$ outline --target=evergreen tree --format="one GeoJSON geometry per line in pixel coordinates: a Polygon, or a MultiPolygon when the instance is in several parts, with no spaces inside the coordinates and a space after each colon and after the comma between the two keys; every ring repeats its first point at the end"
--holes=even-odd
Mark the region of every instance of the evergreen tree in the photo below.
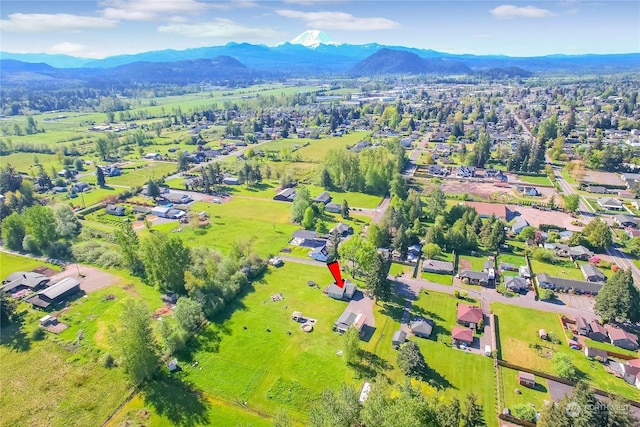
{"type": "Polygon", "coordinates": [[[593,310],[606,321],[609,322],[627,321],[636,322],[640,320],[640,294],[634,283],[631,270],[620,269],[614,273],[613,277],[604,285],[596,297],[596,302],[593,310]]]}
{"type": "Polygon", "coordinates": [[[373,259],[371,267],[368,271],[366,277],[366,290],[373,296],[377,304],[377,300],[388,301],[392,295],[391,282],[387,279],[388,267],[381,255],[377,254],[373,259]]]}
{"type": "Polygon", "coordinates": [[[341,214],[342,218],[347,219],[350,217],[350,208],[348,203],[346,199],[343,199],[343,201],[341,207],[341,214]]]}
{"type": "Polygon", "coordinates": [[[486,425],[483,413],[483,409],[481,405],[477,403],[477,399],[476,395],[472,393],[467,395],[465,404],[464,413],[462,417],[462,427],[481,427],[486,425]]]}
{"type": "Polygon", "coordinates": [[[105,178],[104,172],[102,168],[101,167],[97,167],[96,170],[96,175],[97,185],[101,187],[104,187],[106,183],[105,178]]]}

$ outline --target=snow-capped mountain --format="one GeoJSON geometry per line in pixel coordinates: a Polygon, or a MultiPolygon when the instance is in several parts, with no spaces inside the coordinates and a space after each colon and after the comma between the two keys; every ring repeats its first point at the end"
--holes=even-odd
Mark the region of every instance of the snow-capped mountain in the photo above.
{"type": "Polygon", "coordinates": [[[303,46],[312,48],[316,48],[321,45],[341,45],[342,43],[337,42],[325,33],[319,30],[307,30],[290,41],[291,44],[303,45],[303,46]]]}

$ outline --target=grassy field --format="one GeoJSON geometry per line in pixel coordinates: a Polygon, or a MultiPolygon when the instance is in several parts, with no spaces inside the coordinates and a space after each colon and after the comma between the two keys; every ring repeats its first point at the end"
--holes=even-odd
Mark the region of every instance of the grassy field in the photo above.
{"type": "Polygon", "coordinates": [[[38,163],[44,167],[45,172],[50,173],[52,166],[61,171],[63,167],[58,161],[55,155],[51,154],[31,153],[13,153],[11,154],[0,157],[0,161],[3,165],[10,164],[19,172],[29,174],[32,172],[36,174],[39,172],[39,168],[34,166],[35,164],[35,159],[37,159],[38,163]]]}
{"type": "Polygon", "coordinates": [[[540,377],[536,377],[536,387],[532,388],[526,387],[519,384],[517,379],[518,371],[510,369],[500,366],[499,370],[501,377],[501,385],[503,389],[504,406],[508,408],[512,408],[516,405],[521,404],[533,404],[537,410],[541,410],[544,406],[545,400],[551,401],[551,397],[548,388],[547,379],[540,377]],[[515,392],[516,389],[520,391],[520,394],[515,392]]]}
{"type": "Polygon", "coordinates": [[[588,347],[600,349],[607,351],[631,356],[638,357],[638,352],[624,349],[613,345],[609,343],[605,342],[601,342],[595,341],[585,337],[584,342],[585,346],[588,347]]]}
{"type": "Polygon", "coordinates": [[[536,185],[545,186],[553,186],[553,185],[547,176],[540,176],[542,177],[534,176],[518,175],[518,179],[524,183],[532,184],[536,185]]]}
{"type": "Polygon", "coordinates": [[[307,281],[312,280],[321,285],[329,283],[331,279],[329,272],[323,268],[292,263],[288,263],[283,267],[270,271],[262,283],[258,283],[239,301],[224,314],[199,337],[197,349],[193,354],[178,356],[183,366],[182,378],[214,396],[223,396],[228,400],[246,401],[250,407],[273,413],[280,407],[286,408],[300,418],[305,418],[311,403],[325,387],[335,385],[349,379],[346,363],[335,353],[341,348],[341,337],[332,331],[332,323],[346,307],[345,303],[329,299],[318,289],[307,286],[307,281]],[[317,319],[314,332],[305,334],[298,324],[289,318],[294,310],[302,311],[305,316],[317,319]],[[284,301],[271,302],[270,295],[283,293],[284,301]],[[198,367],[194,368],[187,364],[191,360],[198,360],[198,367]]]}
{"type": "Polygon", "coordinates": [[[19,271],[31,271],[36,268],[43,266],[57,270],[59,270],[59,267],[53,265],[36,259],[0,252],[0,279],[3,279],[10,274],[19,271]]]}
{"type": "MultiPolygon", "coordinates": [[[[151,179],[156,179],[168,174],[171,174],[177,171],[177,167],[176,163],[149,161],[136,163],[135,166],[123,168],[123,174],[115,177],[106,177],[106,182],[107,186],[118,186],[131,187],[142,186],[151,179]]],[[[95,173],[80,179],[93,185],[97,184],[95,173]]]]}
{"type": "Polygon", "coordinates": [[[410,266],[394,262],[392,262],[390,266],[389,273],[388,272],[389,275],[398,276],[405,274],[412,275],[414,270],[413,266],[410,266]]]}
{"type": "Polygon", "coordinates": [[[545,263],[531,258],[530,261],[531,262],[532,274],[536,274],[545,273],[551,276],[556,277],[567,278],[565,279],[585,280],[580,269],[566,265],[561,265],[545,263]]]}
{"type": "MultiPolygon", "coordinates": [[[[322,162],[326,156],[327,153],[333,149],[340,148],[355,144],[369,135],[369,132],[357,131],[345,135],[341,137],[331,137],[314,140],[308,140],[311,144],[296,151],[303,159],[313,162],[322,162]]],[[[297,140],[300,141],[307,141],[305,140],[297,140]]]]}

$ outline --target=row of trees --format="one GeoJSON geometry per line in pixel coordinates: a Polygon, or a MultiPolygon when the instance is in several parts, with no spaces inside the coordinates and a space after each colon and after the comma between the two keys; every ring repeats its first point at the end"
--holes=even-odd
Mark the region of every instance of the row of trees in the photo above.
{"type": "Polygon", "coordinates": [[[384,196],[388,193],[393,180],[401,179],[400,175],[407,161],[405,151],[396,140],[375,149],[365,149],[358,153],[343,148],[331,150],[326,156],[319,177],[319,184],[327,190],[336,189],[344,191],[355,191],[384,196]]]}

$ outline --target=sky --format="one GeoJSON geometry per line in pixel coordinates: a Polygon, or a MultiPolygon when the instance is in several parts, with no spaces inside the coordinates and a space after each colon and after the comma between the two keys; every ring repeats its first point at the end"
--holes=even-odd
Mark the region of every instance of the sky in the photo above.
{"type": "Polygon", "coordinates": [[[552,54],[621,53],[640,53],[640,0],[608,1],[560,0],[556,1],[520,0],[491,1],[373,0],[289,0],[275,1],[253,0],[70,0],[64,1],[2,0],[0,11],[0,50],[5,52],[62,54],[95,58],[165,49],[183,49],[205,46],[217,46],[232,42],[243,42],[273,46],[291,40],[306,30],[320,29],[338,42],[353,44],[375,43],[419,48],[459,54],[499,54],[511,56],[535,56],[552,54]]]}

